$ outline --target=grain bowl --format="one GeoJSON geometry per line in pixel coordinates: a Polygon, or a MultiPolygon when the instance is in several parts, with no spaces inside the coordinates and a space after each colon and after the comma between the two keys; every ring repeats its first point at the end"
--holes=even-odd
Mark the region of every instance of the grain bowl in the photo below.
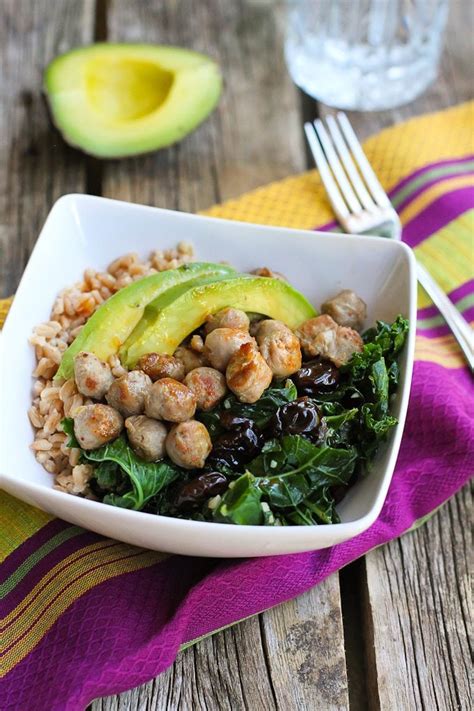
{"type": "MultiPolygon", "coordinates": [[[[229,262],[241,273],[251,272],[256,266],[266,265],[285,276],[313,304],[322,304],[344,288],[353,289],[367,305],[365,328],[379,320],[391,322],[400,314],[415,323],[416,295],[412,252],[403,245],[372,238],[304,232],[211,219],[84,196],[66,196],[54,206],[33,253],[4,328],[2,343],[2,389],[6,405],[1,416],[2,484],[11,493],[79,525],[128,542],[160,550],[199,555],[236,556],[278,554],[325,547],[357,535],[371,525],[381,509],[393,470],[406,414],[413,357],[414,335],[412,328],[400,360],[399,386],[390,408],[398,422],[375,457],[370,475],[357,482],[336,509],[340,524],[298,526],[231,526],[211,521],[190,520],[115,507],[86,498],[90,471],[67,444],[58,421],[88,400],[71,382],[54,382],[54,368],[81,323],[114,288],[115,280],[130,281],[144,276],[148,270],[163,268],[150,254],[157,250],[161,260],[191,259],[190,247],[175,247],[182,242],[192,242],[200,260],[229,262]],[[118,255],[138,252],[108,268],[118,255]],[[35,451],[31,452],[32,424],[37,432],[35,451]],[[38,323],[44,324],[34,334],[34,349],[27,342],[38,323]],[[37,383],[32,392],[29,374],[35,369],[37,383]],[[71,284],[80,284],[58,298],[59,293],[71,284]],[[44,266],[48,265],[48,280],[44,280],[44,266]]],[[[114,358],[106,365],[120,377],[122,365],[114,358]]]]}

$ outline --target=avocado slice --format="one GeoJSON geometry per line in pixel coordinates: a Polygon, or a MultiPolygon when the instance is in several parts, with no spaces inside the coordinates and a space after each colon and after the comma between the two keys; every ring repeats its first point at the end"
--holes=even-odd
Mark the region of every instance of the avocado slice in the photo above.
{"type": "MultiPolygon", "coordinates": [[[[143,315],[118,352],[123,363],[127,360],[127,356],[128,348],[132,346],[148,336],[149,331],[153,328],[155,322],[160,312],[178,298],[194,287],[202,286],[226,279],[233,275],[227,273],[199,276],[183,283],[170,288],[148,304],[145,309],[143,315]]],[[[248,279],[250,275],[238,274],[239,278],[248,279]]]]}
{"type": "Polygon", "coordinates": [[[274,278],[243,276],[239,275],[210,283],[192,287],[157,311],[156,317],[141,334],[139,338],[128,340],[122,352],[122,362],[129,368],[133,367],[141,356],[152,351],[171,355],[185,338],[202,324],[208,316],[228,306],[265,315],[283,322],[294,330],[304,321],[316,315],[316,311],[303,295],[285,282],[274,278]]]}
{"type": "Polygon", "coordinates": [[[56,58],[47,66],[44,76],[44,87],[54,123],[68,143],[94,156],[105,158],[113,158],[134,155],[153,151],[178,141],[200,124],[216,106],[221,90],[221,75],[218,66],[207,56],[183,48],[146,44],[128,44],[99,43],[73,50],[56,58]]]}
{"type": "Polygon", "coordinates": [[[100,306],[88,320],[76,338],[64,353],[58,370],[55,376],[55,380],[62,378],[66,379],[73,376],[73,363],[75,355],[81,351],[92,352],[104,361],[117,352],[140,320],[148,303],[152,301],[172,287],[192,281],[198,277],[209,276],[207,277],[230,276],[235,270],[227,265],[194,262],[182,266],[176,269],[160,272],[141,279],[119,290],[100,306]]]}

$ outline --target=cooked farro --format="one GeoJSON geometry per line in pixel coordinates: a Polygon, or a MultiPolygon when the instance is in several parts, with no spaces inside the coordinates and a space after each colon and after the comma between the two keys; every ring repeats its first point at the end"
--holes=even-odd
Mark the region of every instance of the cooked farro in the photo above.
{"type": "MultiPolygon", "coordinates": [[[[58,368],[63,353],[78,334],[90,315],[111,295],[130,283],[150,274],[174,268],[194,260],[194,250],[192,244],[181,242],[174,249],[154,251],[146,261],[141,261],[136,253],[126,254],[113,261],[104,273],[90,268],[85,270],[82,281],[62,290],[53,304],[50,320],[35,327],[30,342],[35,349],[36,366],[33,372],[32,404],[27,413],[36,434],[31,446],[37,460],[46,470],[55,476],[55,488],[66,492],[94,498],[88,485],[92,470],[91,465],[79,464],[80,450],[68,448],[66,444],[67,437],[61,430],[61,421],[64,417],[71,416],[81,405],[88,404],[92,401],[80,394],[73,379],[57,384],[52,380],[58,368]]],[[[112,356],[109,361],[113,375],[118,377],[126,372],[117,356],[112,356]]]]}

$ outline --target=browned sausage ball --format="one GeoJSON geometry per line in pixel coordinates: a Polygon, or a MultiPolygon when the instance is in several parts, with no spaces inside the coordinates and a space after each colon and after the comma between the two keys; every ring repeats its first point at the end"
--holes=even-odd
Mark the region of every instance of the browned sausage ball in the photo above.
{"type": "Polygon", "coordinates": [[[107,393],[106,398],[107,402],[121,413],[125,417],[144,413],[145,396],[152,383],[150,378],[144,372],[136,370],[128,372],[114,381],[107,393]]]}
{"type": "Polygon", "coordinates": [[[168,432],[166,426],[162,423],[142,415],[128,417],[125,422],[125,426],[131,447],[138,456],[146,461],[153,462],[163,458],[165,451],[165,442],[168,432]]]}
{"type": "Polygon", "coordinates": [[[90,450],[98,448],[118,437],[123,427],[123,419],[119,412],[107,405],[99,404],[93,404],[80,407],[77,411],[74,418],[74,433],[81,447],[86,450],[90,450]]]}
{"type": "Polygon", "coordinates": [[[207,360],[203,352],[198,352],[187,346],[181,345],[175,350],[174,356],[183,366],[186,374],[195,368],[207,365],[207,360]]]}
{"type": "Polygon", "coordinates": [[[166,450],[168,455],[173,462],[179,466],[188,469],[202,468],[212,448],[211,440],[208,432],[205,426],[201,423],[195,420],[189,420],[173,426],[168,434],[166,441],[166,450]]]}
{"type": "Polygon", "coordinates": [[[149,353],[142,356],[137,363],[137,369],[141,370],[145,373],[154,381],[166,377],[174,378],[175,380],[182,381],[185,375],[185,369],[183,363],[176,358],[168,355],[155,353],[149,353]]]}
{"type": "Polygon", "coordinates": [[[248,332],[229,328],[216,328],[207,335],[205,342],[205,354],[213,368],[224,372],[231,357],[240,347],[244,343],[255,342],[248,332]]]}
{"type": "Polygon", "coordinates": [[[301,366],[302,358],[300,344],[298,339],[292,331],[283,323],[276,320],[267,319],[260,322],[257,330],[256,337],[260,352],[276,377],[287,377],[297,371],[301,366]]]}
{"type": "Polygon", "coordinates": [[[296,334],[300,340],[301,346],[306,356],[311,357],[319,356],[329,359],[338,367],[347,363],[350,359],[354,352],[362,352],[363,344],[361,336],[353,329],[340,326],[328,315],[324,314],[306,321],[297,329],[296,334]]]}
{"type": "Polygon", "coordinates": [[[226,375],[227,385],[238,398],[241,402],[254,403],[260,398],[264,390],[270,385],[273,375],[270,368],[254,343],[245,343],[240,348],[231,358],[227,366],[226,375]]]}
{"type": "Polygon", "coordinates": [[[201,367],[193,370],[188,373],[184,381],[185,385],[191,389],[195,396],[197,404],[197,408],[206,411],[212,409],[225,395],[227,391],[226,383],[224,375],[215,369],[207,367],[201,367]]]}
{"type": "Polygon", "coordinates": [[[352,328],[356,330],[360,330],[366,317],[367,309],[365,302],[351,290],[345,289],[332,298],[323,303],[321,307],[321,311],[331,316],[339,325],[352,328]]]}
{"type": "Polygon", "coordinates": [[[185,385],[171,378],[164,378],[154,382],[146,396],[145,408],[145,412],[147,416],[155,419],[173,422],[182,422],[188,420],[193,417],[196,409],[196,399],[192,391],[185,385]]]}
{"type": "Polygon", "coordinates": [[[103,398],[111,385],[114,379],[109,365],[101,361],[95,354],[83,351],[77,354],[74,359],[74,378],[79,392],[88,397],[98,400],[103,398]]]}
{"type": "Polygon", "coordinates": [[[205,326],[206,335],[217,328],[230,328],[242,331],[248,331],[250,322],[248,316],[244,311],[230,307],[227,307],[208,317],[205,326]]]}

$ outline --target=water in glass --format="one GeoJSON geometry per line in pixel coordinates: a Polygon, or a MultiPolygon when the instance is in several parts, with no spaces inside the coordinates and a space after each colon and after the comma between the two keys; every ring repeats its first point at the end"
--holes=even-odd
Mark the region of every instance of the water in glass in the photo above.
{"type": "Polygon", "coordinates": [[[288,15],[285,51],[287,65],[294,82],[317,100],[339,108],[361,110],[377,110],[390,108],[409,102],[421,93],[436,77],[449,0],[288,0],[288,15]]]}

